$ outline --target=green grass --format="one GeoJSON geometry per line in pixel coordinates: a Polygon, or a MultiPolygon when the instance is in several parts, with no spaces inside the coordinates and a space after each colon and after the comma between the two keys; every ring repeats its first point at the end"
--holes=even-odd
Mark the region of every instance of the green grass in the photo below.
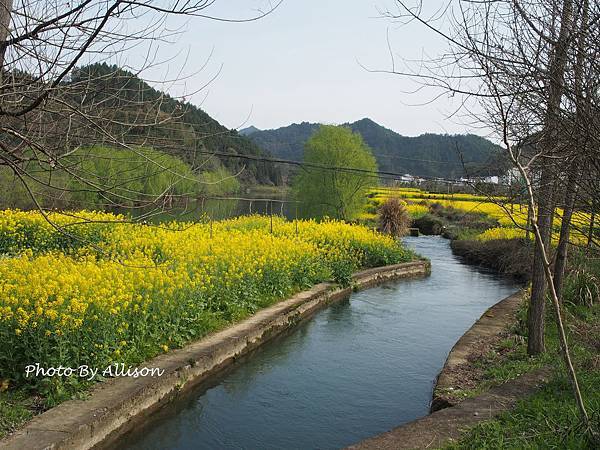
{"type": "Polygon", "coordinates": [[[472,363],[473,369],[483,371],[476,387],[469,389],[456,389],[451,392],[445,392],[445,395],[459,401],[463,399],[477,396],[495,386],[516,378],[525,373],[552,364],[556,357],[555,353],[558,348],[558,342],[555,334],[548,330],[547,336],[550,340],[549,345],[553,350],[532,358],[527,355],[526,336],[526,306],[524,302],[517,314],[517,322],[507,330],[506,337],[501,340],[486,353],[472,363]]]}
{"type": "MultiPolygon", "coordinates": [[[[594,448],[588,434],[584,433],[578,419],[576,407],[568,380],[563,376],[556,376],[537,393],[519,403],[515,410],[500,415],[497,419],[480,424],[468,431],[459,442],[448,446],[449,449],[579,449],[594,448]]],[[[594,419],[597,427],[600,398],[596,389],[600,384],[600,377],[598,373],[582,372],[579,378],[583,393],[586,398],[588,410],[595,411],[594,419]]]]}
{"type": "Polygon", "coordinates": [[[28,396],[22,391],[14,391],[0,393],[0,439],[16,429],[33,417],[35,408],[34,402],[34,398],[28,396]]]}
{"type": "MultiPolygon", "coordinates": [[[[525,341],[507,339],[500,342],[493,353],[486,356],[478,363],[485,367],[484,382],[476,389],[465,394],[469,396],[475,395],[493,385],[507,381],[538,367],[549,365],[553,367],[553,373],[548,384],[535,394],[521,401],[514,410],[502,414],[496,419],[482,423],[468,430],[459,441],[448,446],[449,449],[579,449],[596,448],[592,442],[589,433],[584,432],[578,418],[576,403],[558,349],[558,335],[549,310],[546,335],[547,353],[534,358],[527,356],[525,341]],[[501,356],[504,351],[508,351],[505,356],[501,356]]],[[[577,370],[580,385],[593,426],[596,430],[600,429],[600,358],[598,354],[598,344],[600,340],[600,306],[597,304],[591,308],[570,304],[565,312],[574,364],[577,370]]],[[[521,331],[522,323],[516,326],[516,332],[521,331]]],[[[522,322],[524,310],[519,314],[522,322]]]]}

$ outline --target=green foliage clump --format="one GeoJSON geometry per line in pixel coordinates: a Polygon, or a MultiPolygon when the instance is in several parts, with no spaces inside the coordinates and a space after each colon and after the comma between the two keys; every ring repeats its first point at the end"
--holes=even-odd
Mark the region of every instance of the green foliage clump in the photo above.
{"type": "Polygon", "coordinates": [[[352,279],[352,275],[355,269],[351,261],[343,260],[333,260],[331,264],[332,277],[334,281],[343,287],[347,287],[351,285],[352,279]]]}
{"type": "Polygon", "coordinates": [[[564,284],[563,301],[586,306],[591,307],[600,301],[600,260],[597,255],[590,254],[591,248],[587,253],[579,249],[574,249],[571,257],[569,271],[564,284]]]}
{"type": "Polygon", "coordinates": [[[121,149],[99,146],[76,149],[68,158],[71,173],[65,187],[70,192],[71,202],[87,208],[117,205],[124,207],[130,207],[153,202],[159,197],[193,195],[199,191],[199,183],[190,166],[178,158],[153,149],[145,148],[121,149]]]}
{"type": "Polygon", "coordinates": [[[230,173],[227,169],[220,167],[214,170],[202,172],[200,176],[201,188],[201,193],[210,196],[216,196],[230,194],[238,192],[240,189],[240,183],[238,178],[230,173]]]}
{"type": "Polygon", "coordinates": [[[5,209],[38,209],[38,207],[64,209],[105,209],[130,208],[163,200],[170,202],[177,197],[194,196],[200,191],[200,180],[189,165],[179,158],[154,149],[141,147],[128,149],[101,146],[79,147],[62,158],[60,166],[52,167],[46,162],[21,168],[24,174],[20,179],[9,167],[0,167],[0,181],[5,189],[0,196],[0,208],[5,209]]]}
{"type": "Polygon", "coordinates": [[[413,226],[419,229],[422,234],[429,235],[437,235],[441,234],[444,230],[445,226],[445,221],[437,216],[430,214],[425,214],[417,219],[413,222],[413,226]]]}
{"type": "Polygon", "coordinates": [[[323,169],[312,167],[307,167],[297,175],[294,181],[294,191],[296,199],[301,202],[301,212],[303,216],[317,218],[329,217],[344,220],[350,220],[356,217],[364,208],[368,189],[372,186],[374,180],[372,172],[376,172],[377,164],[369,148],[364,142],[360,135],[345,127],[331,126],[322,126],[305,145],[304,162],[315,166],[336,167],[359,169],[357,172],[323,169]]]}
{"type": "MultiPolygon", "coordinates": [[[[0,195],[0,209],[32,207],[34,206],[30,196],[22,182],[14,173],[10,167],[4,166],[0,166],[0,184],[3,188],[2,192],[0,195]]],[[[40,186],[35,186],[35,190],[38,191],[40,186]]]]}

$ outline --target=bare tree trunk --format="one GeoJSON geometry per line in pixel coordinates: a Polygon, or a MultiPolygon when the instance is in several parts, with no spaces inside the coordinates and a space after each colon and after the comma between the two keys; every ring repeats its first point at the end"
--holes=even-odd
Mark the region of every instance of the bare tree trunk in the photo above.
{"type": "Polygon", "coordinates": [[[526,227],[526,231],[525,238],[528,240],[530,236],[531,218],[531,209],[528,205],[527,207],[527,212],[526,227]]]}
{"type": "MultiPolygon", "coordinates": [[[[532,275],[530,305],[528,312],[528,355],[536,355],[545,352],[545,310],[546,282],[542,250],[539,246],[535,246],[534,253],[532,275]]],[[[553,188],[552,175],[549,168],[544,167],[541,179],[541,184],[538,195],[540,199],[538,205],[538,214],[531,213],[538,216],[532,220],[533,227],[539,230],[541,241],[541,246],[545,252],[549,249],[551,230],[551,211],[553,208],[553,188]]]]}
{"type": "Polygon", "coordinates": [[[556,215],[556,211],[559,205],[559,194],[558,190],[559,186],[559,181],[556,175],[554,176],[555,180],[552,189],[552,205],[550,213],[549,226],[549,236],[548,249],[550,253],[552,246],[551,245],[553,236],[554,228],[554,224],[556,215]]]}
{"type": "MultiPolygon", "coordinates": [[[[544,263],[545,256],[549,250],[552,226],[551,222],[554,209],[554,189],[555,177],[553,171],[551,158],[544,161],[538,193],[539,197],[537,222],[533,225],[541,241],[535,247],[532,274],[532,280],[530,306],[528,316],[528,354],[535,355],[545,351],[544,332],[544,321],[546,286],[546,277],[544,263]]],[[[560,109],[564,88],[564,77],[572,23],[573,0],[566,0],[563,4],[559,36],[553,50],[549,67],[548,100],[544,128],[541,141],[542,150],[547,157],[555,154],[560,125],[560,109]]]]}
{"type": "Polygon", "coordinates": [[[11,17],[13,2],[13,0],[0,0],[0,82],[1,84],[4,61],[4,57],[6,49],[6,41],[9,35],[11,17]]]}
{"type": "Polygon", "coordinates": [[[592,202],[592,210],[591,214],[590,221],[588,236],[587,247],[590,248],[593,242],[593,238],[595,222],[595,212],[594,208],[595,206],[595,202],[592,202]]]}
{"type": "Polygon", "coordinates": [[[557,297],[561,300],[561,296],[567,260],[567,255],[570,232],[571,221],[575,202],[578,190],[576,181],[579,173],[578,167],[574,167],[572,172],[570,173],[566,189],[566,194],[563,215],[561,225],[560,236],[555,259],[554,272],[554,287],[557,297]]]}
{"type": "MultiPolygon", "coordinates": [[[[579,129],[588,115],[590,101],[589,96],[584,96],[583,82],[586,53],[585,52],[585,44],[588,38],[589,0],[583,0],[582,4],[580,24],[578,28],[577,47],[577,54],[576,58],[574,84],[576,104],[574,132],[575,136],[575,148],[579,152],[586,148],[587,144],[586,130],[579,129]]],[[[568,177],[562,221],[554,268],[554,286],[558,300],[562,300],[562,290],[567,262],[567,254],[572,216],[578,192],[578,179],[580,175],[580,168],[579,161],[575,160],[568,177]]]]}

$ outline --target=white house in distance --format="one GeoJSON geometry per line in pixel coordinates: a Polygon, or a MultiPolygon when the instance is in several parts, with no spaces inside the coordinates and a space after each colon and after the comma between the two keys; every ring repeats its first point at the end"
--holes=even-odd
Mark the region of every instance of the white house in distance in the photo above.
{"type": "Polygon", "coordinates": [[[510,168],[506,173],[506,174],[501,177],[501,183],[507,185],[511,185],[522,182],[522,176],[518,169],[516,168],[510,168]]]}
{"type": "Polygon", "coordinates": [[[495,184],[500,184],[500,177],[498,176],[486,176],[484,177],[470,177],[468,178],[464,177],[459,179],[458,182],[461,184],[474,184],[478,183],[495,184]]]}

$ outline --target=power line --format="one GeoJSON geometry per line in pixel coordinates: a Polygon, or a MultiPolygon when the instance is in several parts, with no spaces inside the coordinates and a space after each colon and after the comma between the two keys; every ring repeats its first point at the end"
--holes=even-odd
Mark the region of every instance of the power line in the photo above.
{"type": "MultiPolygon", "coordinates": [[[[265,162],[279,164],[291,165],[303,168],[309,168],[334,171],[353,173],[360,173],[372,177],[385,179],[400,180],[405,178],[406,174],[394,172],[377,170],[375,171],[364,169],[340,166],[331,166],[322,164],[275,158],[253,155],[247,155],[214,151],[197,150],[197,153],[213,156],[249,160],[257,162],[265,162]]],[[[456,184],[460,181],[438,177],[415,176],[414,179],[419,179],[456,184]]]]}

